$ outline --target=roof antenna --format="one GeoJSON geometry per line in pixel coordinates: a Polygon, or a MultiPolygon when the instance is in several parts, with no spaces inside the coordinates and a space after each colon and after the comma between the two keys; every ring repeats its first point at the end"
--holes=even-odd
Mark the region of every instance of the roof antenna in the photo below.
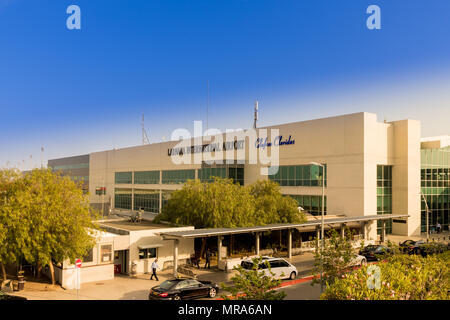
{"type": "Polygon", "coordinates": [[[144,113],[142,116],[142,143],[143,145],[150,144],[147,133],[145,129],[144,118],[144,113]]]}
{"type": "Polygon", "coordinates": [[[255,101],[254,110],[254,123],[253,128],[255,129],[257,128],[258,114],[258,100],[255,101]]]}

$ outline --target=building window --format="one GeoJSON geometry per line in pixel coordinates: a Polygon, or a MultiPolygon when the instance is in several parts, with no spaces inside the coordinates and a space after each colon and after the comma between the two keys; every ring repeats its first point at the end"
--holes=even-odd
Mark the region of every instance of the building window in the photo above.
{"type": "Polygon", "coordinates": [[[438,149],[421,149],[421,184],[423,196],[421,196],[421,231],[426,233],[426,207],[428,206],[430,212],[428,214],[429,221],[428,222],[430,231],[435,231],[437,223],[441,224],[442,230],[449,230],[450,204],[450,146],[438,149]]]}
{"type": "Polygon", "coordinates": [[[136,171],[138,172],[134,172],[134,184],[159,184],[160,182],[160,171],[136,171]]]}
{"type": "Polygon", "coordinates": [[[159,191],[149,190],[134,190],[134,210],[141,210],[141,207],[145,212],[159,213],[159,204],[160,198],[159,191]]]}
{"type": "Polygon", "coordinates": [[[149,248],[147,249],[139,249],[139,259],[143,259],[156,258],[157,256],[157,248],[149,248]]]}
{"type": "Polygon", "coordinates": [[[167,204],[170,198],[172,191],[162,191],[161,198],[161,209],[163,209],[167,204]]]}
{"type": "Polygon", "coordinates": [[[112,245],[110,244],[106,245],[101,245],[100,257],[101,259],[100,263],[110,263],[112,260],[112,245]]]}
{"type": "Polygon", "coordinates": [[[132,198],[132,193],[131,189],[117,189],[116,187],[115,192],[115,200],[114,202],[115,208],[120,209],[127,209],[131,210],[132,198]]]}
{"type": "Polygon", "coordinates": [[[86,255],[82,258],[82,262],[85,263],[93,262],[93,253],[94,249],[93,248],[89,250],[86,255]]]}
{"type": "MultiPolygon", "coordinates": [[[[322,196],[310,195],[287,195],[297,201],[298,206],[303,208],[303,210],[312,215],[321,215],[322,213],[322,196]]],[[[326,216],[327,210],[327,198],[325,195],[324,200],[324,213],[326,216]]]]}
{"type": "Polygon", "coordinates": [[[132,182],[132,172],[115,172],[115,183],[118,184],[131,184],[132,182]]]}
{"type": "MultiPolygon", "coordinates": [[[[300,165],[296,166],[279,166],[277,174],[269,175],[269,179],[277,183],[281,186],[322,186],[322,177],[324,169],[323,167],[314,165],[300,165]]],[[[327,185],[327,175],[326,164],[324,164],[325,170],[324,184],[327,185]]]]}
{"type": "Polygon", "coordinates": [[[162,183],[165,184],[178,184],[187,182],[187,180],[191,180],[195,179],[195,170],[193,169],[191,170],[171,170],[163,171],[162,174],[162,183]]]}
{"type": "Polygon", "coordinates": [[[244,168],[242,167],[229,167],[228,170],[228,178],[229,178],[233,179],[234,183],[237,183],[241,185],[244,185],[244,168]]]}
{"type": "MultiPolygon", "coordinates": [[[[392,214],[392,166],[386,165],[377,165],[377,214],[392,214]]],[[[386,234],[392,233],[392,219],[388,219],[390,220],[385,220],[386,226],[386,234]]],[[[381,235],[383,225],[383,221],[379,220],[377,222],[377,233],[381,235]]]]}
{"type": "Polygon", "coordinates": [[[202,181],[203,182],[213,182],[215,177],[223,178],[227,178],[226,169],[225,167],[218,168],[210,167],[204,167],[206,168],[199,169],[198,172],[198,179],[202,181]]]}

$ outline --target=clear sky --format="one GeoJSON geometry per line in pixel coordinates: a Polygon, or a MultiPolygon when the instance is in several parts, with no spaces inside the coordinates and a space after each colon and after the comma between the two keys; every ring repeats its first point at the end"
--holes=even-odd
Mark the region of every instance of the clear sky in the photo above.
{"type": "Polygon", "coordinates": [[[166,0],[154,1],[54,0],[50,1],[0,0],[0,166],[12,165],[24,169],[40,164],[41,146],[45,146],[43,160],[141,144],[141,115],[145,113],[146,127],[152,143],[168,139],[175,128],[193,129],[193,120],[206,120],[207,80],[210,84],[209,126],[221,129],[252,127],[253,100],[258,99],[260,104],[260,125],[269,125],[363,111],[378,113],[380,120],[421,119],[423,136],[450,134],[450,0],[344,0],[166,0]],[[66,7],[76,3],[81,9],[81,30],[68,30],[66,26],[66,7]],[[381,30],[368,30],[366,26],[366,9],[371,3],[381,7],[381,30]]]}

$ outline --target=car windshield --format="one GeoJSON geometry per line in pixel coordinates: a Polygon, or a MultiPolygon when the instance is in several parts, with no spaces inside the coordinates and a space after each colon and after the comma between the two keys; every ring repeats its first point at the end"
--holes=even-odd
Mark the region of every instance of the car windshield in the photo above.
{"type": "Polygon", "coordinates": [[[248,261],[243,261],[242,260],[241,265],[244,269],[251,270],[253,267],[253,263],[248,261]]]}
{"type": "Polygon", "coordinates": [[[164,290],[168,290],[172,288],[172,287],[178,283],[178,281],[171,280],[167,280],[165,281],[159,285],[159,289],[160,288],[164,290]]]}
{"type": "Polygon", "coordinates": [[[415,242],[412,240],[407,240],[403,243],[406,245],[413,245],[415,242]]]}

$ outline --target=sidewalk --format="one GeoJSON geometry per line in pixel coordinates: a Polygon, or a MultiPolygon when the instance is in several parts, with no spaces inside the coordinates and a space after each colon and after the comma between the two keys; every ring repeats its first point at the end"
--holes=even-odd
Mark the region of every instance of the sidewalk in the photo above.
{"type": "MultiPolygon", "coordinates": [[[[418,240],[426,240],[426,234],[422,234],[418,236],[408,236],[390,235],[386,235],[386,239],[389,240],[394,243],[397,244],[404,241],[409,239],[417,241],[418,240]]],[[[450,232],[448,231],[442,231],[444,232],[438,234],[436,233],[431,233],[429,236],[429,241],[443,241],[447,242],[450,241],[450,232]]]]}
{"type": "MultiPolygon", "coordinates": [[[[158,273],[159,281],[153,280],[149,280],[152,274],[142,274],[132,277],[125,275],[116,276],[113,280],[101,281],[83,284],[78,292],[78,299],[83,300],[147,300],[149,290],[153,287],[168,279],[173,278],[173,271],[170,269],[158,273]]],[[[53,287],[48,284],[28,281],[25,285],[25,290],[12,293],[12,295],[22,296],[30,300],[77,300],[77,289],[65,290],[58,285],[53,287]]],[[[237,271],[227,272],[222,271],[215,268],[207,269],[199,268],[191,268],[198,280],[211,281],[219,284],[223,282],[229,285],[233,276],[237,271]]],[[[299,277],[309,275],[314,263],[314,257],[312,253],[305,253],[301,255],[295,256],[289,261],[297,267],[299,273],[299,277]]]]}

